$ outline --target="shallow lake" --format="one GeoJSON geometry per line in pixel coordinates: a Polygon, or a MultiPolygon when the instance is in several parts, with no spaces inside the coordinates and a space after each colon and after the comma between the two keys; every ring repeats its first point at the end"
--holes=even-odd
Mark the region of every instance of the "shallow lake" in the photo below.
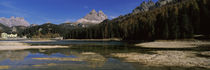
{"type": "MultiPolygon", "coordinates": [[[[199,67],[191,67],[163,66],[156,66],[158,67],[151,66],[147,66],[138,62],[127,62],[122,58],[118,58],[111,55],[111,54],[116,53],[128,53],[133,52],[137,53],[152,54],[154,54],[149,51],[162,50],[166,50],[193,51],[210,51],[210,49],[208,48],[202,48],[198,49],[194,48],[172,49],[153,49],[136,47],[130,44],[124,42],[114,41],[54,41],[50,42],[24,42],[33,45],[62,45],[69,46],[69,48],[46,49],[34,49],[22,50],[4,51],[0,51],[0,70],[210,70],[210,69],[199,67]]],[[[209,56],[207,56],[203,58],[209,58],[209,56]]]]}

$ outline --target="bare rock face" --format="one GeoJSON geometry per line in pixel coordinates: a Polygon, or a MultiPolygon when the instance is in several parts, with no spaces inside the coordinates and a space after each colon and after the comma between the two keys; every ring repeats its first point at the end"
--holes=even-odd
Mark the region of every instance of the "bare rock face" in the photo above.
{"type": "Polygon", "coordinates": [[[2,17],[1,19],[0,17],[0,23],[1,23],[6,26],[10,27],[17,26],[26,26],[27,27],[31,25],[23,18],[19,17],[14,18],[16,17],[6,18],[2,17]]]}
{"type": "Polygon", "coordinates": [[[155,5],[156,4],[152,1],[149,1],[148,3],[144,1],[142,4],[132,11],[135,13],[142,12],[150,11],[148,10],[152,9],[155,5]]]}
{"type": "Polygon", "coordinates": [[[83,18],[80,19],[76,22],[79,23],[92,23],[96,24],[100,23],[108,18],[102,11],[99,11],[98,13],[94,10],[93,10],[83,18]]]}
{"type": "Polygon", "coordinates": [[[139,6],[133,10],[133,13],[144,12],[146,12],[155,8],[161,7],[168,4],[176,1],[177,0],[160,0],[155,3],[153,1],[149,0],[149,2],[145,2],[145,1],[139,6]]]}
{"type": "Polygon", "coordinates": [[[175,0],[159,0],[156,4],[157,7],[160,7],[170,3],[174,1],[175,0]]]}

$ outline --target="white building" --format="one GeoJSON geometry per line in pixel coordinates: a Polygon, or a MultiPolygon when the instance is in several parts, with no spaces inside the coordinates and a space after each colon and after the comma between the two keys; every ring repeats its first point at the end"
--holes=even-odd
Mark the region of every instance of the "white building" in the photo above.
{"type": "Polygon", "coordinates": [[[7,39],[8,38],[17,38],[17,34],[13,34],[1,33],[1,38],[7,39]]]}

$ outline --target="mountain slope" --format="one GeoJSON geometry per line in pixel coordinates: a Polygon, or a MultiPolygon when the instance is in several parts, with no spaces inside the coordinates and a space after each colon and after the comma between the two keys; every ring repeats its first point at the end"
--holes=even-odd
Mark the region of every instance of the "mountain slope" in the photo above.
{"type": "Polygon", "coordinates": [[[3,32],[8,32],[12,29],[0,23],[0,33],[3,32]]]}
{"type": "MultiPolygon", "coordinates": [[[[134,13],[128,14],[124,16],[121,16],[112,20],[105,21],[100,24],[97,26],[82,29],[78,29],[72,30],[67,34],[65,38],[121,38],[124,40],[141,40],[145,41],[159,39],[175,39],[192,38],[194,34],[197,34],[210,35],[209,28],[210,24],[208,23],[210,18],[210,1],[208,0],[173,0],[177,2],[175,2],[159,7],[143,12],[134,13]]],[[[159,0],[162,1],[164,0],[159,0]]]]}

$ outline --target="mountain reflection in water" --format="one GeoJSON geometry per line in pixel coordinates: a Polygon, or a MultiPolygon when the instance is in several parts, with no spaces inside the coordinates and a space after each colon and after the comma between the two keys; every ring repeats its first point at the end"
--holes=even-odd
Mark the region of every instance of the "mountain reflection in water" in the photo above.
{"type": "MultiPolygon", "coordinates": [[[[134,62],[129,62],[125,60],[121,57],[125,57],[130,55],[129,54],[135,53],[135,57],[139,54],[144,54],[149,56],[157,53],[151,51],[187,51],[185,52],[192,51],[196,52],[206,51],[210,51],[205,48],[201,48],[198,50],[194,48],[184,49],[153,49],[136,47],[132,45],[126,44],[122,42],[90,42],[93,44],[84,44],[87,43],[91,43],[89,42],[80,42],[83,44],[79,44],[80,40],[79,42],[72,42],[75,44],[70,44],[67,42],[55,42],[47,43],[41,42],[43,43],[34,42],[30,42],[31,45],[59,45],[59,43],[63,43],[60,45],[68,45],[72,47],[66,48],[46,49],[36,49],[20,50],[0,51],[0,70],[2,69],[15,70],[158,70],[156,69],[163,70],[187,70],[191,69],[196,70],[208,70],[207,68],[197,67],[189,67],[169,66],[149,66],[138,62],[132,61],[134,62]],[[117,54],[115,53],[119,53],[120,57],[113,55],[111,54],[117,54]],[[128,55],[123,55],[127,53],[128,55]]],[[[210,57],[205,57],[208,58],[210,57]]]]}
{"type": "Polygon", "coordinates": [[[51,70],[55,70],[59,69],[64,70],[74,69],[79,70],[83,70],[102,69],[111,69],[130,70],[134,69],[132,66],[127,63],[121,62],[119,60],[112,58],[106,58],[103,56],[97,53],[92,52],[88,52],[72,49],[68,48],[70,49],[34,49],[28,50],[10,51],[1,51],[0,54],[0,67],[4,65],[9,66],[8,69],[11,70],[35,70],[33,69],[44,70],[46,69],[51,70]],[[131,66],[126,68],[121,68],[124,66],[131,66]]]}

